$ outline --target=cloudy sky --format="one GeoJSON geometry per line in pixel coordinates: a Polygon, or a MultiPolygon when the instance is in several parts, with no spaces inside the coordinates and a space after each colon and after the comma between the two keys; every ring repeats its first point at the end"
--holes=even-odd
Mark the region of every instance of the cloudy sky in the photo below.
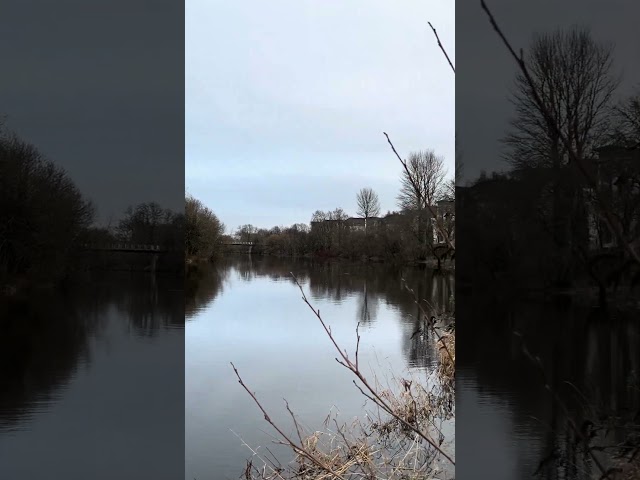
{"type": "MultiPolygon", "coordinates": [[[[463,156],[465,180],[475,179],[482,170],[491,171],[504,169],[505,165],[499,158],[501,147],[499,139],[503,137],[513,109],[507,98],[516,70],[515,64],[489,23],[485,14],[481,9],[480,0],[456,0],[457,56],[456,108],[458,143],[463,156]]],[[[622,97],[631,94],[640,83],[640,31],[637,20],[640,16],[640,2],[620,0],[540,0],[516,3],[512,0],[486,0],[496,19],[516,50],[527,48],[534,32],[544,32],[573,26],[588,27],[597,41],[614,44],[615,68],[623,77],[618,93],[622,97]]]]}
{"type": "Polygon", "coordinates": [[[341,207],[350,215],[356,214],[356,194],[361,187],[371,187],[379,194],[382,211],[395,210],[401,167],[382,134],[388,132],[401,155],[421,149],[431,149],[443,156],[452,176],[454,171],[455,101],[455,76],[438,48],[427,22],[433,23],[455,64],[455,3],[449,0],[391,2],[387,0],[338,2],[313,1],[229,2],[206,0],[186,1],[185,110],[185,189],[213,210],[231,231],[246,222],[261,227],[309,222],[313,211],[341,207]]]}
{"type": "Polygon", "coordinates": [[[184,40],[183,5],[172,0],[154,0],[152,7],[147,0],[112,0],[105,2],[30,0],[3,1],[0,19],[0,57],[4,60],[0,92],[0,115],[5,117],[7,128],[34,145],[47,157],[66,170],[80,189],[97,206],[99,223],[105,223],[111,218],[117,220],[128,206],[142,202],[155,201],[167,208],[182,210],[184,205],[183,163],[184,89],[183,64],[184,40]]]}

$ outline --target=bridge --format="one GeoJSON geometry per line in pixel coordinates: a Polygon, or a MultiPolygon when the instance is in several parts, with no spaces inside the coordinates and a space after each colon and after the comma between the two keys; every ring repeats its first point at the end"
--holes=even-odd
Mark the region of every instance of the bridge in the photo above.
{"type": "Polygon", "coordinates": [[[255,244],[255,242],[228,241],[230,242],[227,242],[223,243],[224,246],[229,247],[235,247],[236,250],[242,249],[243,250],[250,254],[252,253],[253,248],[255,244]],[[246,248],[241,248],[244,247],[246,248]]]}
{"type": "Polygon", "coordinates": [[[165,252],[168,250],[159,245],[138,244],[122,243],[118,243],[116,244],[83,244],[79,246],[85,250],[100,251],[127,252],[154,253],[160,253],[165,252]]]}
{"type": "Polygon", "coordinates": [[[89,261],[89,265],[97,265],[103,268],[114,268],[118,269],[124,266],[130,269],[134,269],[138,268],[155,274],[159,258],[171,250],[160,245],[125,243],[99,244],[86,243],[78,245],[80,251],[90,252],[93,260],[89,261]]]}

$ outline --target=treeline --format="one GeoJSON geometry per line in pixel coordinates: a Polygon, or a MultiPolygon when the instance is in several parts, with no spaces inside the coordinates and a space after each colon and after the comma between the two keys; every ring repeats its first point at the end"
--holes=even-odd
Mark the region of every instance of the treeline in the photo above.
{"type": "Polygon", "coordinates": [[[1,131],[0,136],[0,294],[11,293],[31,285],[54,284],[66,278],[78,267],[79,257],[78,252],[83,244],[110,244],[120,242],[143,244],[156,244],[177,252],[184,252],[184,214],[164,209],[154,202],[129,207],[117,224],[99,227],[94,224],[95,210],[93,203],[83,195],[64,169],[45,157],[36,147],[12,133],[1,131]]]}
{"type": "Polygon", "coordinates": [[[522,72],[515,77],[512,99],[516,112],[503,139],[505,160],[509,168],[504,174],[483,175],[473,184],[459,190],[460,240],[464,245],[459,252],[466,269],[460,270],[460,279],[465,283],[480,288],[499,281],[528,290],[596,286],[603,301],[609,288],[640,282],[640,264],[633,254],[640,244],[640,93],[618,98],[619,77],[613,68],[613,48],[595,41],[587,30],[571,29],[537,36],[531,45],[527,59],[535,92],[522,72]]]}
{"type": "Polygon", "coordinates": [[[362,188],[357,194],[357,217],[351,218],[341,207],[330,211],[317,211],[312,214],[310,225],[296,224],[288,227],[258,228],[248,224],[240,227],[227,240],[247,241],[254,242],[253,253],[269,255],[292,256],[341,257],[353,259],[366,259],[402,263],[418,261],[435,260],[441,267],[441,261],[452,257],[453,249],[446,245],[446,238],[453,238],[455,231],[455,184],[452,178],[448,179],[443,158],[428,150],[411,154],[407,162],[407,169],[402,172],[400,189],[397,198],[398,211],[388,213],[380,218],[379,196],[370,188],[362,188]]]}
{"type": "Polygon", "coordinates": [[[157,202],[147,202],[128,207],[123,216],[115,225],[108,225],[104,227],[93,226],[86,229],[81,237],[83,243],[106,245],[125,242],[134,244],[157,245],[171,251],[182,251],[184,247],[185,215],[162,207],[157,202]]]}
{"type": "Polygon", "coordinates": [[[185,199],[185,229],[184,242],[186,255],[185,260],[189,263],[196,261],[208,261],[215,260],[221,253],[222,247],[221,242],[225,227],[215,214],[199,200],[188,194],[185,199]]]}
{"type": "MultiPolygon", "coordinates": [[[[274,227],[270,229],[259,229],[247,224],[237,231],[235,236],[237,240],[254,242],[253,253],[280,256],[309,256],[331,258],[363,259],[404,263],[415,261],[436,260],[444,260],[448,252],[447,248],[435,242],[431,236],[425,237],[418,232],[423,227],[414,222],[416,218],[398,213],[389,213],[383,219],[389,222],[369,223],[366,230],[351,228],[347,222],[342,210],[338,209],[328,212],[318,211],[314,213],[313,219],[322,218],[330,221],[314,224],[311,228],[305,224],[295,224],[290,227],[274,227]]],[[[425,216],[423,226],[427,224],[425,216]]]]}
{"type": "Polygon", "coordinates": [[[77,240],[93,222],[95,210],[90,200],[84,197],[65,171],[46,158],[32,145],[9,133],[3,132],[0,136],[0,284],[13,286],[28,280],[57,280],[65,275],[69,256],[77,240]]]}

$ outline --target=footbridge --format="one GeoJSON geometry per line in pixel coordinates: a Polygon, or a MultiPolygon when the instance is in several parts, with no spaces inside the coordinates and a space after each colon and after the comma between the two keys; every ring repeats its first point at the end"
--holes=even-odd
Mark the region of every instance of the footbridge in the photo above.
{"type": "Polygon", "coordinates": [[[233,251],[242,252],[251,254],[252,253],[255,242],[230,241],[222,244],[226,246],[225,247],[233,251]]]}
{"type": "Polygon", "coordinates": [[[81,248],[85,250],[99,251],[103,251],[143,253],[160,253],[167,252],[167,249],[159,245],[143,244],[121,243],[117,243],[115,244],[82,244],[81,248]]]}
{"type": "Polygon", "coordinates": [[[78,246],[80,250],[90,254],[92,259],[88,264],[101,266],[108,269],[138,269],[155,273],[158,263],[159,258],[165,254],[169,253],[171,250],[160,245],[148,244],[120,243],[102,244],[85,243],[78,246]]]}

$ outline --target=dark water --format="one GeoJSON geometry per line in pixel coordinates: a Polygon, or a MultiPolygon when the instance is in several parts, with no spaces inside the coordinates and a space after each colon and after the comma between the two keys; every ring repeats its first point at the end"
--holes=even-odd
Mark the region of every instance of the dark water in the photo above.
{"type": "MultiPolygon", "coordinates": [[[[600,474],[591,459],[581,454],[569,421],[580,427],[585,420],[592,420],[597,425],[604,424],[608,415],[632,418],[640,406],[640,387],[637,376],[640,371],[640,326],[638,313],[607,312],[567,301],[529,303],[458,297],[457,320],[458,364],[456,398],[458,430],[456,446],[458,478],[527,479],[538,473],[538,478],[600,478],[600,474]],[[544,384],[557,394],[554,399],[544,384]],[[525,347],[534,360],[525,355],[525,347]],[[552,459],[541,465],[542,459],[552,459]]],[[[593,445],[606,445],[623,442],[623,433],[612,428],[607,437],[600,435],[594,439],[593,445]]]]}
{"type": "Polygon", "coordinates": [[[0,311],[0,479],[27,479],[58,478],[67,480],[148,478],[173,480],[183,476],[184,434],[183,412],[184,400],[184,323],[183,280],[159,276],[125,274],[87,278],[67,289],[34,294],[27,303],[2,304],[0,311]]]}
{"type": "MultiPolygon", "coordinates": [[[[186,288],[186,451],[185,479],[237,479],[252,452],[242,442],[264,454],[267,448],[287,462],[287,452],[272,444],[273,432],[251,399],[238,383],[229,362],[234,363],[251,390],[255,392],[275,421],[293,430],[282,398],[287,400],[304,425],[312,431],[322,429],[322,423],[332,409],[339,411],[339,420],[346,422],[364,413],[364,399],[354,386],[350,374],[335,362],[336,353],[317,320],[305,304],[289,273],[294,272],[310,300],[329,324],[339,343],[352,353],[355,348],[355,328],[360,321],[361,345],[360,362],[379,374],[381,382],[391,369],[401,374],[409,369],[424,377],[430,376],[437,358],[430,338],[411,337],[416,325],[417,308],[411,295],[401,287],[401,273],[385,267],[342,263],[315,263],[246,256],[190,276],[186,288]]],[[[447,308],[454,285],[453,276],[437,276],[425,269],[405,269],[404,276],[420,297],[428,299],[438,310],[447,308]]],[[[454,425],[449,423],[446,428],[447,441],[454,442],[454,425]]]]}

